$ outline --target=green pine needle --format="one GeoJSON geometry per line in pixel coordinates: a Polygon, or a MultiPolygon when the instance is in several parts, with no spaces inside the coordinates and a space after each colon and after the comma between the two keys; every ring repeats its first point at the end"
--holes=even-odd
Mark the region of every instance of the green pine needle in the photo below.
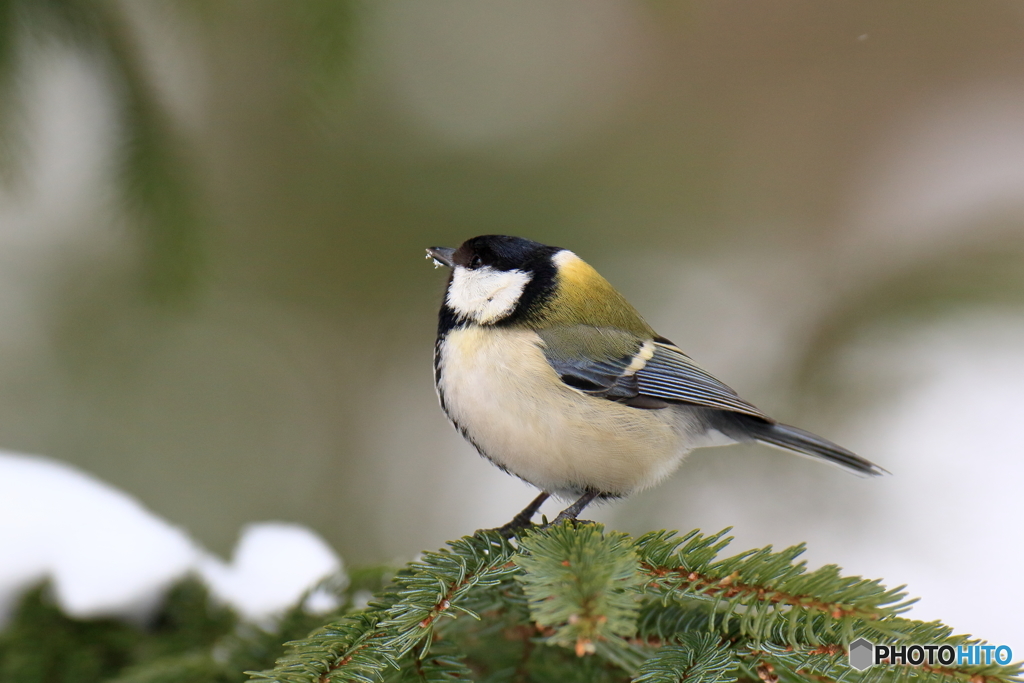
{"type": "Polygon", "coordinates": [[[642,582],[637,556],[630,538],[625,534],[615,532],[605,535],[603,526],[595,524],[577,525],[568,522],[528,534],[519,544],[524,552],[514,560],[524,571],[518,577],[523,586],[534,622],[549,632],[548,642],[573,648],[578,656],[595,653],[599,645],[611,645],[611,651],[624,654],[612,644],[635,633],[639,602],[638,588],[642,582]]]}
{"type": "Polygon", "coordinates": [[[681,637],[678,645],[666,645],[640,667],[634,680],[635,683],[677,683],[684,680],[690,683],[717,683],[734,680],[737,666],[736,658],[728,643],[721,642],[719,638],[707,633],[691,633],[681,637]]]}

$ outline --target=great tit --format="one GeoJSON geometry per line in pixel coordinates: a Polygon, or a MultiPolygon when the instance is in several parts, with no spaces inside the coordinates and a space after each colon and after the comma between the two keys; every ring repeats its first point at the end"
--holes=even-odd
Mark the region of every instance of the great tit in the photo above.
{"type": "Polygon", "coordinates": [[[776,422],[694,362],[669,340],[655,333],[630,303],[596,271],[571,251],[512,236],[484,235],[467,240],[458,248],[430,247],[427,258],[451,269],[440,313],[434,360],[435,384],[441,407],[454,426],[489,461],[540,489],[542,493],[502,529],[510,534],[527,525],[542,503],[552,494],[574,501],[555,520],[574,519],[594,499],[618,498],[652,486],[674,471],[687,453],[696,448],[754,441],[828,461],[860,474],[879,475],[884,469],[813,433],[776,422]]]}

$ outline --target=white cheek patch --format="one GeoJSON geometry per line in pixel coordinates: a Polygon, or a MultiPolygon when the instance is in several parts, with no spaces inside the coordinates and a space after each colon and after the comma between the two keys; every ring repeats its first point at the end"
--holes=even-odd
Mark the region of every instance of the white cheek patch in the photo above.
{"type": "Polygon", "coordinates": [[[452,280],[448,290],[446,300],[448,305],[456,312],[478,323],[485,324],[499,320],[513,311],[524,289],[531,279],[531,274],[520,270],[500,271],[487,266],[473,270],[458,266],[454,270],[452,280]]]}

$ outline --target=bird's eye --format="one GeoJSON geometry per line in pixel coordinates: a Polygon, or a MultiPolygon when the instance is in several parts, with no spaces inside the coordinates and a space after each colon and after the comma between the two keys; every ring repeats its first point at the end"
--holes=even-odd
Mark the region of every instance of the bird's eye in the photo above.
{"type": "Polygon", "coordinates": [[[479,255],[474,255],[471,259],[469,265],[469,269],[477,269],[482,265],[482,261],[479,255]]]}

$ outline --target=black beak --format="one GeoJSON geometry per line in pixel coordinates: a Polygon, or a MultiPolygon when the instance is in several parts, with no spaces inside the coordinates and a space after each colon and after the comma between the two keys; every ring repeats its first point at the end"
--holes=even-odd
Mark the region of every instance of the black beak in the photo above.
{"type": "Polygon", "coordinates": [[[436,266],[445,266],[450,268],[454,265],[452,260],[455,249],[446,247],[431,247],[426,249],[427,253],[427,258],[432,258],[436,266]]]}

